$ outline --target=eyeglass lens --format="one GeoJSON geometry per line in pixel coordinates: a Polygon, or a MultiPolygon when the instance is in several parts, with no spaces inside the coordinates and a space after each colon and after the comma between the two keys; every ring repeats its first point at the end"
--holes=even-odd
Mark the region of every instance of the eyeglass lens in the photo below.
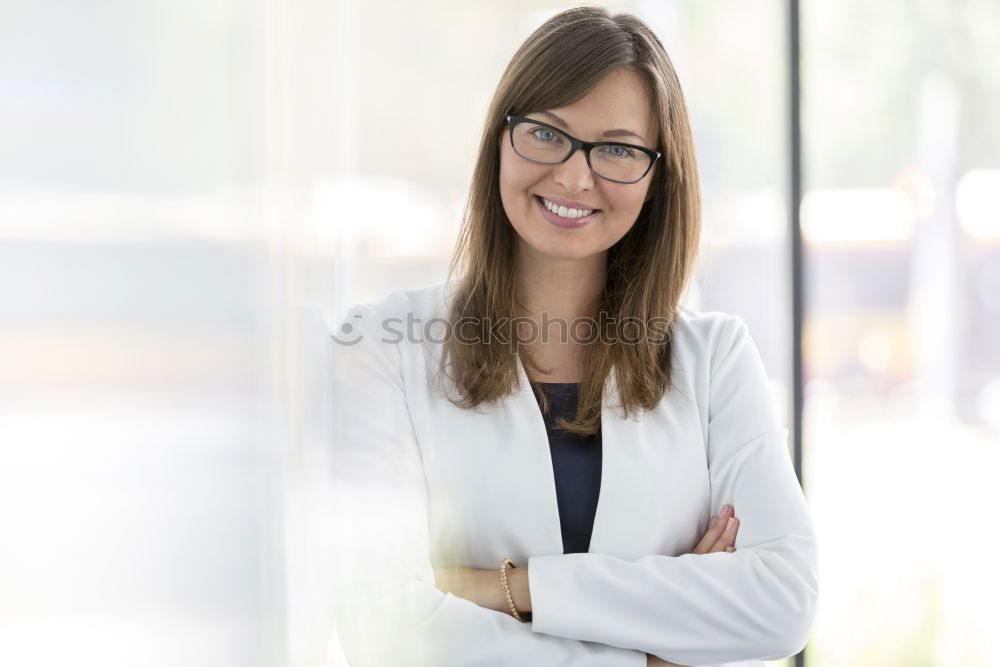
{"type": "MultiPolygon", "coordinates": [[[[563,161],[567,156],[571,148],[570,140],[561,133],[548,127],[529,122],[519,122],[514,126],[512,140],[515,151],[521,156],[538,162],[555,164],[563,161]]],[[[611,144],[593,147],[590,152],[591,167],[599,175],[613,180],[629,182],[638,180],[646,173],[651,159],[649,155],[632,147],[618,144],[611,144]]]]}

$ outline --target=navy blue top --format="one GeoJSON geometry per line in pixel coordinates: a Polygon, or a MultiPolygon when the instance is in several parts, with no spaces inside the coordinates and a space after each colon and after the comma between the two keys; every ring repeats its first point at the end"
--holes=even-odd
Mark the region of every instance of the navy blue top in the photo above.
{"type": "MultiPolygon", "coordinates": [[[[556,428],[555,419],[560,416],[571,420],[575,414],[579,387],[579,383],[538,383],[549,399],[550,414],[544,416],[553,466],[564,553],[588,552],[600,490],[602,459],[602,442],[600,430],[595,434],[587,437],[567,433],[556,428]]],[[[536,401],[541,405],[540,399],[536,394],[536,401]]]]}

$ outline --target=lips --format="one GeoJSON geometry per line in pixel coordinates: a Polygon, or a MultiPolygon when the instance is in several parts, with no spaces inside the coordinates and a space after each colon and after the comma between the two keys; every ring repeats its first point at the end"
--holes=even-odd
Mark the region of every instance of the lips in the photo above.
{"type": "Polygon", "coordinates": [[[558,206],[564,206],[567,208],[571,208],[579,210],[585,210],[600,211],[601,209],[576,202],[572,202],[556,198],[547,197],[543,197],[539,195],[533,195],[544,205],[543,198],[558,206]]]}
{"type": "Polygon", "coordinates": [[[576,218],[564,218],[549,210],[542,201],[542,197],[534,196],[537,206],[542,217],[550,223],[561,228],[572,229],[582,227],[588,224],[602,213],[599,209],[593,209],[592,213],[584,217],[576,218]]]}

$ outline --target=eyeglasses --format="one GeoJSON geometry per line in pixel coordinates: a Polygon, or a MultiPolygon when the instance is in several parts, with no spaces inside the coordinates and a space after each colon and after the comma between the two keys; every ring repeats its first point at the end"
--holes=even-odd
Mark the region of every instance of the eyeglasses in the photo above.
{"type": "Polygon", "coordinates": [[[661,157],[660,153],[642,146],[613,142],[586,142],[575,138],[563,131],[543,122],[509,114],[506,118],[513,150],[521,157],[534,163],[554,165],[566,162],[579,148],[583,148],[588,165],[595,174],[609,181],[630,184],[642,180],[656,161],[661,157]]]}

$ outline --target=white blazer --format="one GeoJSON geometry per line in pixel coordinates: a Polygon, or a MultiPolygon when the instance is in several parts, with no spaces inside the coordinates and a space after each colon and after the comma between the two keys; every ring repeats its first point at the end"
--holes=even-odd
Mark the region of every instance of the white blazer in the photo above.
{"type": "MultiPolygon", "coordinates": [[[[801,651],[812,629],[818,594],[818,550],[811,518],[787,448],[788,429],[780,427],[765,368],[745,324],[738,316],[682,308],[672,337],[675,388],[640,419],[624,420],[607,400],[602,415],[602,479],[589,553],[564,554],[547,432],[523,366],[519,363],[520,389],[489,409],[461,410],[440,394],[437,372],[444,326],[447,304],[457,281],[389,294],[379,302],[353,306],[335,331],[333,467],[337,545],[337,634],[351,667],[372,665],[646,667],[646,652],[686,666],[779,659],[801,651]],[[528,566],[533,621],[527,624],[436,588],[433,567],[495,568],[508,555],[518,567],[528,566]],[[734,553],[690,554],[707,529],[710,520],[728,502],[741,521],[734,553]]],[[[605,397],[618,398],[613,373],[605,388],[605,397]]]]}

